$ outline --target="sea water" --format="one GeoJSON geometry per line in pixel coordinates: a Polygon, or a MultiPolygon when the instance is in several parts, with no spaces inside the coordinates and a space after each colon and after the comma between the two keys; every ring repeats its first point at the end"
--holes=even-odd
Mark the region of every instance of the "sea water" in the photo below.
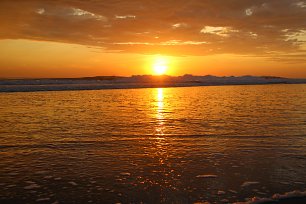
{"type": "Polygon", "coordinates": [[[294,195],[306,190],[306,85],[259,85],[257,86],[225,86],[107,90],[81,91],[56,91],[17,93],[0,93],[0,203],[7,203],[179,203],[230,203],[246,201],[254,197],[263,198],[272,198],[295,190],[294,195]]]}

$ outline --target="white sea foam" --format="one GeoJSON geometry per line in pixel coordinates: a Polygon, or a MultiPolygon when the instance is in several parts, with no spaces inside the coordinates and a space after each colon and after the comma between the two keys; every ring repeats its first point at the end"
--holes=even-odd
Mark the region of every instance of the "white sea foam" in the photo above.
{"type": "Polygon", "coordinates": [[[222,195],[226,194],[225,191],[222,191],[220,189],[217,193],[217,195],[222,195]]]}
{"type": "Polygon", "coordinates": [[[271,202],[275,202],[280,201],[286,199],[290,199],[301,198],[305,197],[306,199],[306,191],[302,191],[294,190],[296,191],[287,192],[283,194],[275,194],[270,198],[266,198],[254,197],[249,200],[250,201],[242,202],[237,202],[233,204],[262,204],[271,202]]]}
{"type": "Polygon", "coordinates": [[[232,193],[237,194],[238,192],[234,190],[227,190],[232,193]]]}
{"type": "Polygon", "coordinates": [[[74,186],[78,185],[78,184],[72,181],[68,182],[68,183],[74,186]]]}
{"type": "Polygon", "coordinates": [[[272,197],[272,198],[277,200],[290,198],[305,197],[306,197],[306,191],[300,192],[302,191],[297,191],[298,190],[294,191],[288,192],[284,194],[274,194],[272,197]]]}
{"type": "Polygon", "coordinates": [[[203,175],[197,175],[196,178],[216,178],[219,176],[212,174],[207,174],[203,175]]]}
{"type": "Polygon", "coordinates": [[[40,198],[35,201],[40,202],[48,201],[51,199],[49,198],[40,198]]]}
{"type": "Polygon", "coordinates": [[[119,174],[122,176],[130,176],[131,174],[127,172],[123,172],[119,174]]]}
{"type": "Polygon", "coordinates": [[[255,185],[260,183],[259,182],[253,181],[248,181],[244,182],[241,186],[242,187],[247,187],[251,185],[255,185]]]}
{"type": "Polygon", "coordinates": [[[24,188],[24,189],[29,190],[40,188],[40,186],[34,183],[25,187],[24,188]]]}

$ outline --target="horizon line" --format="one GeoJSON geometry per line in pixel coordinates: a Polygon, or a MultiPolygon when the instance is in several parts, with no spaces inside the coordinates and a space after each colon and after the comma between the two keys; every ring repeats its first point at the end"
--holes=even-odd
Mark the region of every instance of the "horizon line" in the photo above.
{"type": "Polygon", "coordinates": [[[127,76],[117,75],[100,75],[90,76],[70,77],[0,77],[0,80],[19,80],[48,79],[86,79],[102,77],[112,77],[123,78],[142,77],[148,76],[153,77],[182,77],[186,76],[197,77],[206,77],[210,76],[215,77],[263,77],[261,78],[268,77],[274,78],[293,79],[306,79],[306,78],[286,77],[282,76],[270,75],[252,75],[248,74],[244,75],[210,75],[212,74],[200,75],[187,74],[179,75],[169,75],[165,74],[161,75],[147,74],[142,74],[136,75],[138,74],[135,74],[127,76]]]}

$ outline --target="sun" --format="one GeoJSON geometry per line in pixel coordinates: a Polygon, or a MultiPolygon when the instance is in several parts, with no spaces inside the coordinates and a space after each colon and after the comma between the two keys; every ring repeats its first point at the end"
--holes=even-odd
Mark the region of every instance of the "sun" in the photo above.
{"type": "Polygon", "coordinates": [[[153,64],[153,68],[154,74],[159,75],[164,75],[166,72],[168,68],[168,61],[165,57],[159,56],[155,58],[153,64]]]}

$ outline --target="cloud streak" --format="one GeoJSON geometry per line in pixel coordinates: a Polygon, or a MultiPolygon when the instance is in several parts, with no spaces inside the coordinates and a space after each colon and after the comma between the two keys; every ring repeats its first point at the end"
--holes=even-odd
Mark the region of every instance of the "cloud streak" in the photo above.
{"type": "Polygon", "coordinates": [[[271,55],[273,59],[280,52],[283,59],[288,54],[296,56],[303,56],[305,52],[306,20],[306,1],[297,0],[191,0],[187,2],[183,0],[132,0],[128,1],[122,0],[87,1],[75,0],[52,0],[41,1],[35,0],[17,1],[1,0],[0,5],[0,39],[28,39],[72,43],[100,47],[106,51],[179,55],[204,55],[229,53],[233,54],[256,55],[271,55]]]}

